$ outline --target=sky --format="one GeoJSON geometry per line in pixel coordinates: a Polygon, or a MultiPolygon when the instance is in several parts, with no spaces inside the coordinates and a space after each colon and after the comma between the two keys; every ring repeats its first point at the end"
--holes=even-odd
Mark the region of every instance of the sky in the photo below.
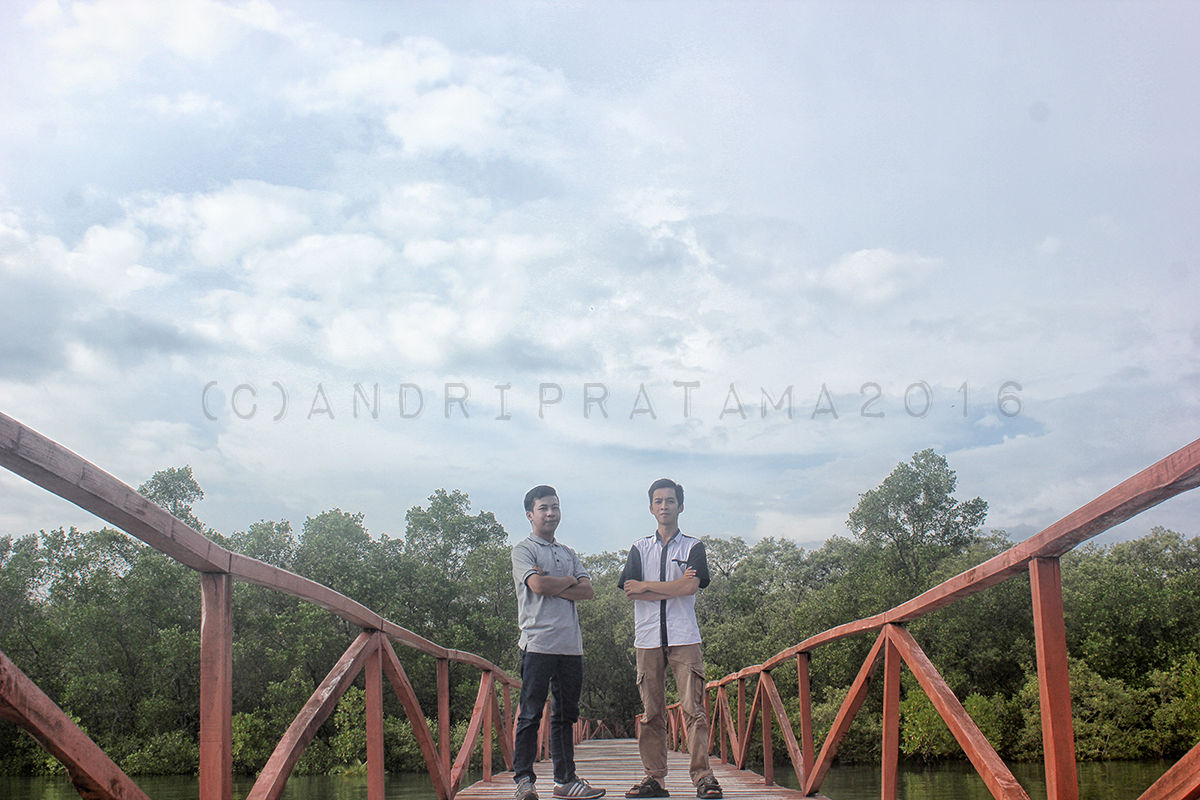
{"type": "MultiPolygon", "coordinates": [[[[406,512],[440,488],[466,491],[475,511],[492,511],[515,541],[528,533],[521,499],[532,485],[555,485],[564,511],[558,538],[583,553],[622,550],[654,529],[645,490],[654,479],[671,476],[687,489],[681,527],[691,535],[788,538],[809,549],[840,535],[858,499],[919,450],[934,448],[958,474],[957,498],[988,501],[986,526],[1022,540],[1200,436],[1200,92],[1200,4],[1192,2],[486,2],[9,0],[0,18],[0,410],[136,487],[158,470],[189,465],[205,493],[194,514],[225,535],[264,519],[302,523],[330,508],[360,514],[372,536],[403,537],[406,512]]],[[[99,520],[9,472],[0,471],[0,537],[68,525],[96,529],[99,520]]],[[[1098,542],[1137,538],[1160,524],[1191,537],[1200,534],[1200,498],[1185,494],[1107,532],[1098,542]]]]}

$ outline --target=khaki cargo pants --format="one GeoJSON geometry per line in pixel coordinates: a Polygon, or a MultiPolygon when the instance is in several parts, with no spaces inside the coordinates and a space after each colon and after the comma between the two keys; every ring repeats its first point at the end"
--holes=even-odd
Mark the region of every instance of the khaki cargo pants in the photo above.
{"type": "Polygon", "coordinates": [[[709,726],[704,704],[704,688],[706,683],[701,646],[695,644],[649,649],[637,649],[637,682],[644,709],[638,740],[640,753],[646,775],[662,783],[667,773],[667,726],[665,692],[665,668],[669,664],[674,674],[686,725],[688,750],[691,756],[689,773],[693,784],[712,773],[709,763],[709,726]]]}

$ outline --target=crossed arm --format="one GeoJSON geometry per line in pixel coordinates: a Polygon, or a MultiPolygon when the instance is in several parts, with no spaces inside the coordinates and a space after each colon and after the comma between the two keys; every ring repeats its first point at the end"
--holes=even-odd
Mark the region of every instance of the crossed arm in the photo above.
{"type": "Polygon", "coordinates": [[[556,577],[546,575],[540,568],[534,567],[538,571],[526,578],[526,584],[534,593],[544,596],[559,597],[573,601],[591,599],[595,593],[589,577],[576,578],[572,576],[556,577]]]}
{"type": "Polygon", "coordinates": [[[699,580],[693,567],[688,566],[681,577],[671,581],[648,581],[626,580],[623,588],[627,597],[632,600],[657,601],[678,597],[695,594],[699,587],[699,580]]]}

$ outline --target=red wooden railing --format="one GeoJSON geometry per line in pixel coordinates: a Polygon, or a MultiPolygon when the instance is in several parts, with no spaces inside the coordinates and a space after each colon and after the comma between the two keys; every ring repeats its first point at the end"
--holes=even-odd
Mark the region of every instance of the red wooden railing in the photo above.
{"type": "MultiPolygon", "coordinates": [[[[457,793],[475,745],[483,740],[484,780],[491,779],[493,736],[509,769],[514,713],[511,690],[520,683],[477,655],[442,647],[388,621],[355,601],[301,576],[224,549],[84,459],[0,413],[0,465],[99,516],[201,574],[200,800],[231,800],[232,583],[235,579],[294,595],[353,623],[362,631],[308,701],[278,745],[248,796],[253,800],[278,799],[299,756],[348,686],[363,672],[367,686],[368,800],[383,800],[383,675],[387,676],[414,728],[439,800],[450,800],[457,793]],[[449,663],[472,664],[482,674],[464,745],[452,762],[449,737],[449,663]],[[436,743],[392,642],[434,657],[437,664],[439,737],[436,743]]],[[[1078,800],[1059,558],[1080,543],[1164,500],[1200,485],[1200,440],[1148,468],[1021,544],[884,613],[821,632],[757,665],[708,684],[717,697],[710,746],[719,740],[721,758],[745,769],[754,725],[762,713],[765,785],[773,784],[772,723],[778,720],[796,776],[806,795],[817,792],[842,739],[866,697],[868,687],[882,657],[884,669],[882,797],[895,799],[897,786],[900,668],[906,663],[995,798],[1029,798],[903,625],[1027,571],[1031,578],[1048,796],[1052,800],[1078,800]],[[879,634],[817,755],[814,751],[808,657],[818,647],[869,631],[879,634]],[[770,673],[795,658],[800,702],[800,738],[796,734],[770,673]],[[757,678],[749,719],[746,716],[746,681],[757,678]],[[732,714],[729,688],[737,684],[737,715],[732,714]]],[[[145,800],[145,794],[48,698],[0,652],[0,717],[23,727],[66,766],[71,782],[86,800],[145,800]]],[[[1140,800],[1198,800],[1200,796],[1200,744],[1143,794],[1140,800]]],[[[670,729],[675,748],[685,746],[681,710],[674,709],[670,729]]],[[[582,719],[576,726],[577,741],[604,732],[603,725],[582,719]]]]}
{"type": "MultiPolygon", "coordinates": [[[[716,706],[710,731],[710,750],[718,741],[721,760],[730,761],[745,770],[755,724],[761,711],[765,785],[773,785],[772,718],[779,723],[797,780],[807,796],[817,792],[853,719],[865,701],[871,679],[883,660],[882,798],[894,800],[898,787],[900,667],[906,664],[996,799],[1028,800],[1028,796],[904,625],[1027,571],[1030,573],[1048,799],[1078,800],[1078,792],[1059,557],[1081,543],[1151,507],[1200,484],[1200,440],[1196,441],[1134,476],[1022,543],[890,610],[819,633],[761,663],[709,683],[706,704],[711,708],[711,693],[716,692],[716,706]],[[815,755],[809,673],[809,655],[818,648],[851,636],[873,632],[879,634],[849,691],[818,754],[815,755]],[[797,662],[800,730],[798,739],[770,672],[792,658],[797,662]],[[746,715],[747,680],[758,679],[748,719],[746,715]],[[736,685],[737,714],[732,713],[729,691],[736,685]]],[[[1200,800],[1200,743],[1141,795],[1140,800],[1200,800]]],[[[670,737],[677,750],[684,747],[682,710],[676,705],[671,710],[670,737]]]]}
{"type": "MultiPolygon", "coordinates": [[[[349,598],[304,577],[224,549],[81,457],[0,413],[0,465],[93,513],[199,573],[202,587],[199,772],[200,800],[232,800],[232,582],[238,580],[289,594],[318,605],[362,630],[295,718],[255,782],[247,800],[277,800],[306,745],[360,673],[365,673],[369,800],[384,800],[383,677],[387,678],[404,709],[426,761],[438,800],[451,800],[457,792],[476,745],[483,739],[483,780],[491,780],[493,737],[497,737],[505,765],[511,770],[515,711],[511,691],[521,683],[478,655],[442,647],[391,622],[349,598]],[[449,663],[472,665],[482,674],[464,745],[451,761],[449,663]],[[435,741],[393,642],[437,659],[438,737],[435,741]]],[[[0,716],[26,730],[65,765],[71,782],[85,800],[146,800],[145,795],[76,724],[0,652],[0,716]]],[[[596,732],[595,724],[581,721],[576,736],[587,737],[596,732]]]]}

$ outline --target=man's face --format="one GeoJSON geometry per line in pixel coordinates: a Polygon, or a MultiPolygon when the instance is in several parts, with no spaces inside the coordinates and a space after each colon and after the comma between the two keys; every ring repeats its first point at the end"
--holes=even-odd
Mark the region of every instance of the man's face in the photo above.
{"type": "Polygon", "coordinates": [[[651,512],[661,526],[672,527],[676,526],[679,513],[682,511],[682,507],[678,502],[674,488],[661,488],[654,491],[650,507],[651,512]]]}
{"type": "Polygon", "coordinates": [[[534,501],[532,510],[527,512],[527,517],[532,525],[533,532],[545,539],[552,539],[561,517],[558,497],[552,495],[540,498],[534,501]]]}

